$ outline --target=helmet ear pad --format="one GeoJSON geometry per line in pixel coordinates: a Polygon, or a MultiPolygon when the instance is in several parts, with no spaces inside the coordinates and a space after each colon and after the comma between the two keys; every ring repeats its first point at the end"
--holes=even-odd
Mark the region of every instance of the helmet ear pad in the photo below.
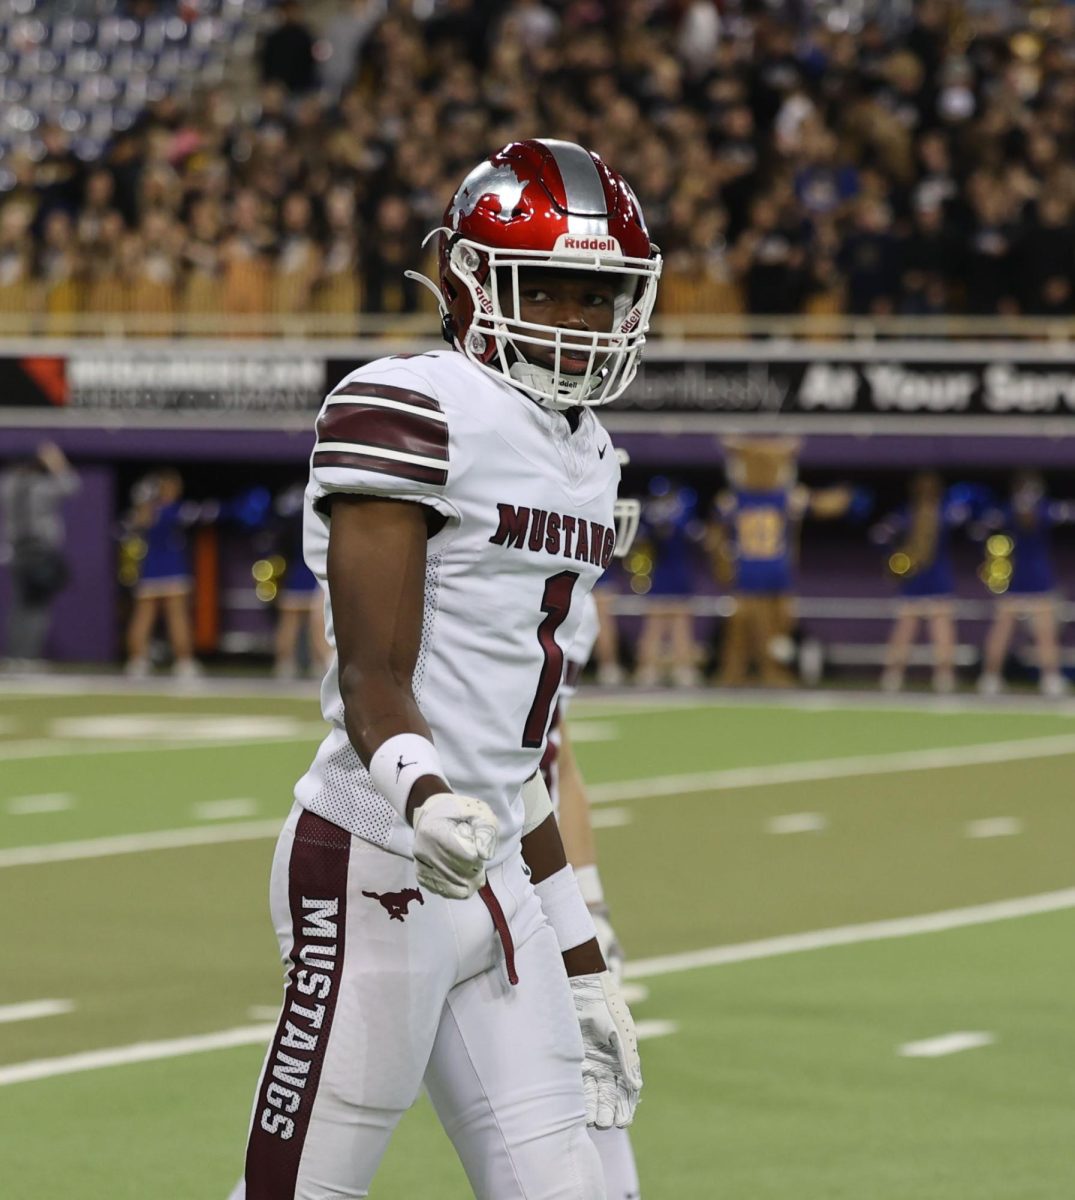
{"type": "MultiPolygon", "coordinates": [[[[440,258],[440,285],[446,312],[443,323],[447,341],[462,345],[464,336],[468,339],[468,349],[480,363],[487,364],[492,360],[498,348],[493,338],[482,335],[472,329],[475,312],[474,302],[470,291],[452,268],[452,246],[459,238],[458,234],[449,237],[446,233],[441,235],[440,258]]],[[[473,270],[474,279],[484,288],[487,284],[491,273],[487,256],[478,253],[479,261],[473,270]]]]}

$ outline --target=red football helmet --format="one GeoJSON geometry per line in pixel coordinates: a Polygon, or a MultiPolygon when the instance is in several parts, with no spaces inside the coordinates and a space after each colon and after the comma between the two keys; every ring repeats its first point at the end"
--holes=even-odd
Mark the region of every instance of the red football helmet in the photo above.
{"type": "Polygon", "coordinates": [[[473,170],[461,184],[446,212],[440,235],[439,297],[449,338],[471,361],[551,408],[605,404],[619,396],[634,377],[655,299],[662,259],[649,237],[638,200],[625,180],[590,152],[575,144],[552,140],[529,140],[509,144],[473,170]],[[617,283],[610,330],[596,331],[554,327],[520,319],[520,272],[533,267],[606,275],[617,283]]]}

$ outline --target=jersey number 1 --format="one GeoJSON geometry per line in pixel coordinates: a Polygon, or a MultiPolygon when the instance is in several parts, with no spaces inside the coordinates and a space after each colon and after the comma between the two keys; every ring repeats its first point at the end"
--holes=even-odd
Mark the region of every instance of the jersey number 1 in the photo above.
{"type": "Polygon", "coordinates": [[[573,589],[579,577],[578,573],[566,571],[547,578],[541,605],[541,609],[546,615],[537,628],[537,636],[544,658],[534,698],[525,723],[522,745],[527,748],[538,748],[543,745],[548,727],[551,709],[562,681],[564,666],[564,651],[557,643],[555,635],[569,613],[573,589]]]}

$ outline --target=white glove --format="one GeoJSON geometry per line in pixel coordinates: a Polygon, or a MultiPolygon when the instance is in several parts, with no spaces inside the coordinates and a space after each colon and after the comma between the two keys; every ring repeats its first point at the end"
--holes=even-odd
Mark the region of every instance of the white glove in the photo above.
{"type": "Polygon", "coordinates": [[[414,839],[413,855],[417,862],[417,882],[431,892],[453,899],[467,899],[486,883],[485,863],[492,858],[497,844],[498,828],[497,818],[487,804],[477,799],[452,793],[439,793],[430,797],[415,810],[413,819],[414,839]]]}
{"type": "Polygon", "coordinates": [[[590,907],[590,912],[593,919],[600,949],[607,967],[617,987],[622,983],[624,963],[625,959],[623,949],[611,924],[607,907],[603,905],[590,907]]]}
{"type": "Polygon", "coordinates": [[[571,977],[570,981],[584,1046],[583,1079],[588,1124],[602,1129],[628,1126],[632,1121],[642,1085],[641,1069],[634,1024],[626,1003],[610,972],[571,977]]]}

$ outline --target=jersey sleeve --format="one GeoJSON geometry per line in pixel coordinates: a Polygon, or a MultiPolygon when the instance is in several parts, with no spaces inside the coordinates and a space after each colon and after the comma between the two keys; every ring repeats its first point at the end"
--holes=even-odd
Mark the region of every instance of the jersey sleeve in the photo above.
{"type": "Polygon", "coordinates": [[[359,493],[424,502],[449,517],[456,514],[446,494],[451,466],[451,441],[447,417],[430,378],[389,361],[376,362],[350,375],[326,398],[316,423],[316,440],[311,459],[311,488],[314,505],[333,493],[359,493]]]}
{"type": "Polygon", "coordinates": [[[559,694],[560,710],[564,711],[576,694],[581,674],[591,658],[599,631],[599,618],[596,603],[592,594],[587,594],[583,602],[583,617],[578,630],[565,655],[565,671],[559,694]]]}

